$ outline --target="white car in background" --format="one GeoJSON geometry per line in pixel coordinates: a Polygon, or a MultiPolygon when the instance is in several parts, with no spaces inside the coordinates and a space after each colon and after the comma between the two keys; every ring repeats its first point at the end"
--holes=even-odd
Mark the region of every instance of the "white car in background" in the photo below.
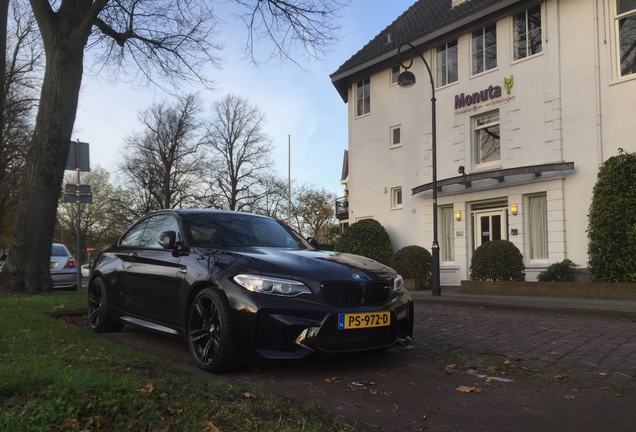
{"type": "Polygon", "coordinates": [[[51,248],[50,265],[50,272],[53,282],[53,288],[77,288],[76,275],[76,262],[65,245],[58,243],[53,243],[51,248]]]}

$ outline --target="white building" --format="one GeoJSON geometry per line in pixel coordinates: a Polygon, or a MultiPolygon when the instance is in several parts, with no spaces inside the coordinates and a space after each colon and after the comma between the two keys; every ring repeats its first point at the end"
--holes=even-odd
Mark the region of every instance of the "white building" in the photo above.
{"type": "Polygon", "coordinates": [[[431,66],[436,80],[440,238],[443,285],[457,285],[469,276],[470,259],[475,248],[487,240],[508,239],[517,245],[525,257],[528,281],[549,264],[568,258],[585,268],[587,264],[587,216],[599,164],[622,149],[636,152],[636,0],[419,0],[331,75],[334,86],[348,105],[349,143],[342,179],[348,193],[348,206],[339,206],[343,225],[371,217],[384,224],[396,249],[413,243],[430,249],[432,237],[431,89],[423,61],[414,57],[412,69],[418,81],[411,89],[396,86],[400,70],[396,49],[406,41],[419,48],[431,66]]]}

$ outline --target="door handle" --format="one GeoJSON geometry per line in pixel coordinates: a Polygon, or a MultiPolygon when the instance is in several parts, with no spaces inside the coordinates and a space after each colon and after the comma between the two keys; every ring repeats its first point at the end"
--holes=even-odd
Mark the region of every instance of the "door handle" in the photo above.
{"type": "Polygon", "coordinates": [[[178,272],[184,274],[188,273],[187,272],[187,269],[179,269],[178,272]]]}
{"type": "Polygon", "coordinates": [[[133,258],[137,258],[138,254],[137,256],[137,252],[133,252],[135,251],[131,252],[128,255],[128,257],[133,258]]]}
{"type": "Polygon", "coordinates": [[[124,270],[129,268],[133,265],[129,263],[124,263],[126,262],[122,263],[122,267],[124,270]]]}

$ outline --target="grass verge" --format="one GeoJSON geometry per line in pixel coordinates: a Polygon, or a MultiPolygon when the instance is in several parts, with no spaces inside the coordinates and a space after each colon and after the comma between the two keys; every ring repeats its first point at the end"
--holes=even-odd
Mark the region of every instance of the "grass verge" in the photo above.
{"type": "Polygon", "coordinates": [[[87,330],[49,316],[50,312],[84,307],[85,295],[74,293],[55,293],[31,296],[0,295],[0,431],[154,431],[161,432],[184,431],[210,432],[233,431],[354,431],[353,427],[338,419],[327,419],[315,406],[294,406],[283,399],[252,389],[246,389],[197,374],[182,371],[155,358],[96,336],[87,330]]]}

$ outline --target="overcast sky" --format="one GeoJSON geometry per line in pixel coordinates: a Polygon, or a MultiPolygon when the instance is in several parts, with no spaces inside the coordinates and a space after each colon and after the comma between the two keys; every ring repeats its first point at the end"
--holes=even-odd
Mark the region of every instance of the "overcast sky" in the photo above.
{"type": "MultiPolygon", "coordinates": [[[[252,65],[245,57],[244,48],[246,33],[242,23],[221,7],[219,14],[223,20],[218,37],[224,47],[220,55],[223,62],[222,68],[209,68],[205,75],[215,83],[214,91],[192,84],[180,88],[181,93],[199,92],[207,111],[215,100],[228,93],[240,95],[255,103],[266,115],[265,131],[271,139],[274,147],[275,169],[279,175],[287,176],[287,135],[292,134],[292,178],[340,193],[341,189],[339,182],[343,150],[347,147],[347,125],[346,106],[330,82],[328,75],[411,5],[414,0],[352,0],[350,6],[341,13],[340,21],[341,29],[337,40],[320,60],[308,61],[301,56],[303,70],[292,63],[252,65]]],[[[92,166],[100,165],[111,171],[115,171],[121,157],[125,139],[131,132],[140,130],[137,113],[154,102],[171,97],[151,84],[133,84],[115,81],[105,74],[86,73],[84,77],[73,138],[91,143],[92,166]]]]}

